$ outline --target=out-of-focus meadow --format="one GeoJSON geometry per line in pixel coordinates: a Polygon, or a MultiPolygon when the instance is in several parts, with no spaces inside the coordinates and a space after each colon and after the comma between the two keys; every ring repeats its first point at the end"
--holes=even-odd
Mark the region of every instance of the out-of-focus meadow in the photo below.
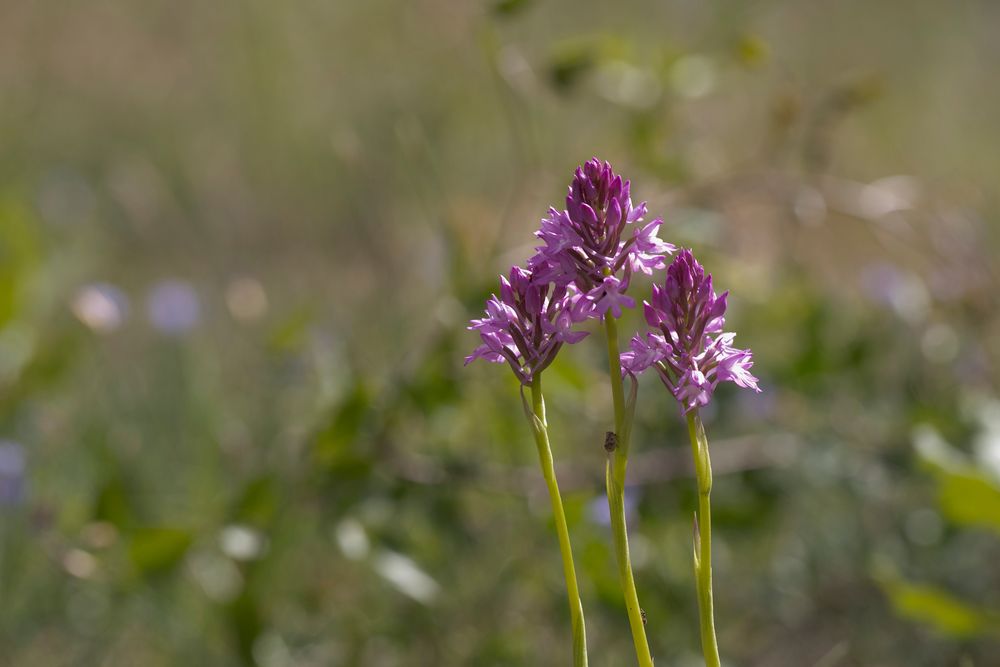
{"type": "MultiPolygon", "coordinates": [[[[977,666],[1000,665],[1000,318],[997,298],[1000,202],[1000,5],[987,1],[703,2],[481,1],[341,2],[43,0],[0,4],[0,663],[17,666],[295,665],[557,665],[569,663],[569,617],[547,500],[513,376],[506,367],[461,363],[478,339],[464,328],[510,264],[526,259],[545,208],[561,203],[574,166],[597,154],[633,180],[633,196],[666,220],[660,237],[694,248],[722,288],[732,288],[729,326],[754,353],[761,395],[722,390],[708,418],[715,468],[715,571],[719,641],[728,666],[977,666]]],[[[690,556],[694,488],[682,420],[655,378],[643,378],[630,473],[631,538],[639,590],[657,665],[697,666],[700,658],[690,556]]],[[[606,524],[602,441],[612,419],[603,351],[596,337],[566,350],[546,373],[550,426],[576,550],[594,665],[629,665],[633,655],[606,524]]],[[[622,324],[623,336],[641,323],[634,313],[622,324]]]]}

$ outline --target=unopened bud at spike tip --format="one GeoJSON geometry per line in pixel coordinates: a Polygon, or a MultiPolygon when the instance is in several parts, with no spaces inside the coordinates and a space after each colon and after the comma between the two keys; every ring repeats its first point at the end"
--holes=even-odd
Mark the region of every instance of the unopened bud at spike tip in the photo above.
{"type": "Polygon", "coordinates": [[[577,169],[563,210],[550,209],[537,234],[543,243],[528,263],[538,281],[577,285],[582,293],[577,297],[581,302],[574,311],[588,318],[600,318],[610,311],[617,318],[624,308],[634,307],[634,301],[625,295],[633,272],[649,274],[666,266],[664,255],[672,253],[676,247],[660,240],[656,234],[662,221],[657,219],[641,227],[646,210],[645,203],[632,206],[629,184],[614,172],[610,164],[594,158],[577,169]]]}

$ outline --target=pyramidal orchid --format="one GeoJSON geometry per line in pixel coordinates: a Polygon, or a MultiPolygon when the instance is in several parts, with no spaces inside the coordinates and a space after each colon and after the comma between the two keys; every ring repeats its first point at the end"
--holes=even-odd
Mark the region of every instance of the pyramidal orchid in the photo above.
{"type": "Polygon", "coordinates": [[[702,646],[707,667],[719,667],[720,659],[714,624],[714,604],[712,587],[710,494],[712,486],[712,474],[707,438],[698,410],[709,403],[718,384],[725,381],[759,392],[758,379],[749,372],[753,364],[751,351],[732,347],[735,334],[723,332],[728,291],[718,296],[713,288],[711,275],[706,273],[690,251],[685,249],[671,262],[663,285],[654,285],[651,300],[644,303],[645,320],[655,330],[632,338],[629,350],[621,355],[621,373],[633,376],[653,367],[679,405],[687,421],[698,487],[698,509],[694,518],[694,565],[698,596],[702,646]]]}
{"type": "Polygon", "coordinates": [[[614,172],[610,164],[594,158],[576,169],[563,209],[550,208],[536,235],[541,241],[524,269],[516,266],[501,280],[499,293],[487,301],[484,318],[471,320],[469,328],[480,335],[481,344],[465,359],[467,364],[476,359],[508,364],[520,382],[525,413],[532,427],[542,469],[549,492],[561,552],[571,614],[574,666],[587,665],[585,628],[568,529],[554,469],[541,384],[542,375],[564,345],[577,343],[588,334],[573,328],[588,319],[603,320],[615,427],[605,435],[606,464],[605,477],[615,558],[639,667],[654,666],[630,561],[624,492],[639,373],[654,368],[687,420],[699,491],[695,525],[694,559],[702,643],[707,667],[720,667],[712,595],[710,494],[712,477],[707,441],[698,410],[709,404],[719,383],[728,382],[760,392],[758,381],[751,373],[752,352],[734,347],[734,334],[724,331],[728,292],[716,295],[711,278],[689,250],[681,251],[668,267],[668,258],[677,248],[657,238],[660,218],[645,223],[646,204],[632,205],[629,182],[614,172]],[[666,268],[665,281],[655,283],[643,313],[651,330],[636,335],[623,355],[619,351],[617,321],[636,301],[626,293],[636,272],[651,275],[666,268]],[[632,380],[626,397],[625,378],[632,380]]]}
{"type": "Polygon", "coordinates": [[[515,265],[510,271],[508,278],[500,277],[500,296],[493,295],[486,303],[485,318],[472,320],[468,328],[479,332],[482,342],[465,360],[466,365],[477,358],[496,363],[507,362],[523,385],[530,386],[534,376],[551,364],[562,345],[575,343],[587,336],[587,332],[573,331],[571,326],[582,317],[574,317],[574,297],[578,294],[572,285],[552,285],[532,280],[532,274],[515,265]]]}
{"type": "Polygon", "coordinates": [[[696,260],[690,250],[684,249],[670,264],[664,285],[653,285],[651,300],[643,303],[646,322],[656,331],[633,337],[629,350],[621,355],[621,365],[624,373],[638,374],[651,367],[655,368],[662,381],[680,403],[684,414],[709,403],[717,385],[725,380],[759,392],[758,381],[749,371],[753,365],[751,351],[733,347],[734,333],[723,333],[729,291],[717,296],[712,285],[712,278],[696,260]]]}
{"type": "Polygon", "coordinates": [[[575,315],[573,307],[578,291],[571,284],[552,284],[534,279],[531,272],[514,265],[507,278],[500,277],[500,296],[493,295],[487,302],[485,317],[472,320],[468,328],[479,333],[482,343],[465,360],[466,364],[478,359],[496,363],[508,363],[521,384],[521,393],[525,414],[533,431],[542,471],[549,493],[563,565],[572,625],[574,667],[586,667],[588,663],[584,614],[576,574],[567,522],[556,476],[548,432],[542,388],[542,373],[552,362],[563,345],[579,342],[587,333],[572,330],[572,325],[581,318],[575,315]],[[525,386],[530,387],[531,401],[524,397],[525,386]]]}

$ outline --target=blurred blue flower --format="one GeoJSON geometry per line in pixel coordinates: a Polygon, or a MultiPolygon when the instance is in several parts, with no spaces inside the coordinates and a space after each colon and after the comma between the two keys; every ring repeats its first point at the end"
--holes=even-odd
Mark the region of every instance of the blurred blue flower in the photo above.
{"type": "Polygon", "coordinates": [[[26,458],[23,446],[11,441],[0,441],[0,506],[11,506],[20,504],[24,501],[25,489],[26,458]]]}
{"type": "Polygon", "coordinates": [[[200,323],[200,302],[197,293],[189,283],[177,280],[165,280],[155,285],[147,298],[147,312],[148,318],[153,327],[162,333],[173,336],[178,336],[189,332],[200,323]]]}
{"type": "MultiPolygon", "coordinates": [[[[590,520],[594,523],[601,526],[610,526],[610,514],[607,496],[602,494],[591,500],[588,505],[587,514],[590,520]]],[[[641,488],[633,486],[626,486],[624,493],[624,506],[627,521],[631,521],[636,517],[641,499],[642,492],[641,488]]]]}
{"type": "Polygon", "coordinates": [[[876,304],[887,306],[907,322],[916,323],[925,320],[930,306],[930,296],[923,279],[911,272],[905,271],[888,262],[876,262],[865,267],[860,274],[860,282],[865,295],[876,304]]]}

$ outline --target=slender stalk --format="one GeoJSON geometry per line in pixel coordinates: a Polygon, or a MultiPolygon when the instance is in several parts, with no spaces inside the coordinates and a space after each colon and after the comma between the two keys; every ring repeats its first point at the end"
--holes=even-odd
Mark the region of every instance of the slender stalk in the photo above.
{"type": "Polygon", "coordinates": [[[543,475],[549,492],[561,553],[570,611],[573,637],[573,667],[586,667],[588,663],[587,656],[585,622],[576,576],[568,527],[555,473],[553,459],[549,442],[541,380],[541,373],[536,373],[531,384],[531,396],[532,427],[534,433],[543,475]]]}
{"type": "Polygon", "coordinates": [[[626,407],[620,365],[618,337],[616,319],[608,313],[604,318],[615,421],[616,444],[613,454],[609,455],[606,471],[606,482],[613,539],[620,579],[638,662],[641,667],[652,667],[653,662],[645,632],[643,616],[639,603],[630,560],[624,502],[624,493],[631,425],[631,420],[626,418],[626,407]]]}
{"type": "Polygon", "coordinates": [[[695,518],[694,568],[697,590],[702,648],[707,667],[721,667],[717,640],[715,632],[712,580],[711,533],[711,519],[710,496],[712,485],[712,472],[707,439],[703,424],[696,409],[687,414],[688,427],[695,467],[698,487],[698,511],[695,518]]]}

